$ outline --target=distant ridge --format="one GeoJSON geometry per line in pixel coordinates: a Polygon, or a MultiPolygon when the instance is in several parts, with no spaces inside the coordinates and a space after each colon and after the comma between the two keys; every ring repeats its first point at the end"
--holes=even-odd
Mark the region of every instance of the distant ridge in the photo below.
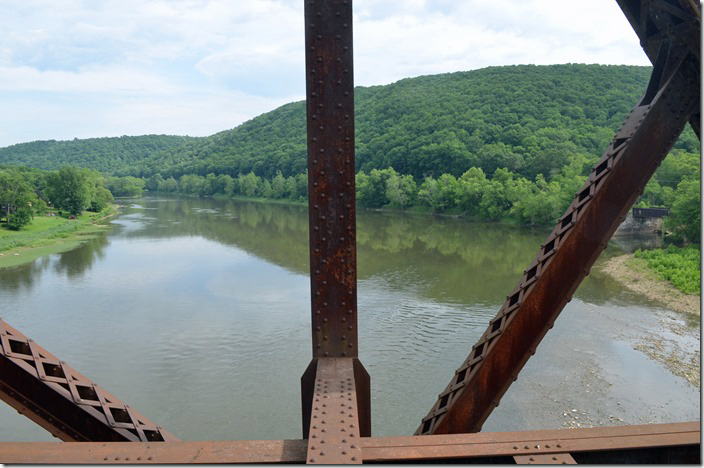
{"type": "MultiPolygon", "coordinates": [[[[391,166],[400,173],[413,175],[416,179],[448,173],[458,176],[474,165],[490,175],[498,166],[532,179],[540,172],[548,178],[571,160],[576,153],[594,158],[600,156],[614,132],[645,89],[651,67],[568,64],[544,66],[525,65],[483,68],[479,70],[409,78],[388,85],[356,88],[357,169],[367,171],[391,166]]],[[[158,135],[80,140],[63,142],[43,141],[15,145],[0,149],[0,163],[20,164],[49,169],[68,163],[91,168],[115,175],[149,176],[160,173],[164,178],[186,174],[228,174],[234,177],[251,172],[270,180],[279,170],[285,177],[306,171],[305,104],[301,101],[287,104],[250,120],[235,128],[201,138],[158,135]]],[[[677,143],[690,151],[698,151],[698,141],[686,138],[677,143]]]]}

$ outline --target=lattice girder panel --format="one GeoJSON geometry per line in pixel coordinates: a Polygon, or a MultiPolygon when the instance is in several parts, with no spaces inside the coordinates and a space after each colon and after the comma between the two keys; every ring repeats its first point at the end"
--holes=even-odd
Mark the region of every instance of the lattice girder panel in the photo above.
{"type": "Polygon", "coordinates": [[[148,442],[171,441],[178,439],[101,387],[5,322],[0,319],[0,398],[4,401],[63,441],[139,441],[148,442]]]}

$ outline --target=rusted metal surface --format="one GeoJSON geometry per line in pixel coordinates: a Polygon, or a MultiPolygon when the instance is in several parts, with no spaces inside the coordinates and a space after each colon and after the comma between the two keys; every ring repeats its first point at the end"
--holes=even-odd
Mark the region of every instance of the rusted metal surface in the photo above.
{"type": "Polygon", "coordinates": [[[570,429],[464,434],[451,434],[401,437],[367,438],[363,439],[364,462],[409,462],[425,460],[460,459],[505,456],[512,457],[539,456],[569,453],[576,457],[580,453],[586,453],[598,451],[613,451],[651,448],[662,449],[673,447],[693,447],[698,454],[701,434],[699,421],[686,423],[658,424],[570,429]]]}
{"type": "Polygon", "coordinates": [[[317,365],[317,369],[306,460],[307,464],[362,464],[362,452],[355,383],[353,358],[319,358],[317,365]]]}
{"type": "Polygon", "coordinates": [[[648,88],[644,96],[631,112],[607,149],[531,264],[525,271],[520,283],[507,299],[480,339],[418,428],[415,434],[477,432],[527,361],[588,272],[614,232],[625,218],[626,214],[693,114],[699,112],[700,88],[699,59],[689,51],[694,45],[679,48],[674,41],[662,41],[648,88]]]}
{"type": "Polygon", "coordinates": [[[517,465],[518,464],[539,464],[543,465],[554,464],[577,464],[569,453],[555,453],[553,454],[520,455],[513,457],[517,465]]]}
{"type": "Polygon", "coordinates": [[[358,356],[357,321],[355,192],[353,59],[352,50],[352,2],[347,0],[305,0],[305,33],[306,55],[308,176],[313,349],[313,357],[354,357],[358,356]]]}
{"type": "MultiPolygon", "coordinates": [[[[313,359],[301,380],[302,410],[302,431],[305,439],[311,426],[312,402],[319,358],[357,358],[358,352],[356,267],[356,238],[354,132],[354,96],[352,38],[352,0],[305,0],[305,36],[306,58],[308,172],[312,340],[313,359]]],[[[353,359],[360,434],[366,436],[371,435],[371,407],[369,377],[359,360],[353,359]]]]}
{"type": "Polygon", "coordinates": [[[51,442],[26,442],[0,443],[0,463],[62,464],[201,464],[224,463],[228,464],[283,463],[304,463],[306,452],[306,440],[292,440],[215,441],[177,441],[157,443],[131,442],[112,442],[108,443],[92,442],[57,443],[51,442]]]}
{"type": "MultiPolygon", "coordinates": [[[[700,44],[699,40],[701,16],[701,7],[699,3],[693,0],[652,0],[648,1],[638,0],[617,0],[617,2],[639,38],[642,47],[652,63],[655,64],[658,51],[663,41],[674,39],[679,47],[686,47],[700,62],[700,44]]],[[[701,113],[697,112],[690,118],[689,122],[697,137],[701,139],[700,132],[701,113]]]]}
{"type": "MultiPolygon", "coordinates": [[[[699,422],[551,430],[420,436],[361,438],[361,455],[364,462],[411,462],[424,460],[463,459],[481,459],[489,457],[549,457],[570,453],[576,457],[596,452],[642,449],[664,450],[669,448],[688,447],[698,448],[701,435],[699,422]]],[[[74,463],[147,464],[151,463],[170,464],[193,463],[302,463],[306,461],[307,439],[291,440],[221,441],[182,441],[155,443],[132,442],[90,443],[0,442],[0,463],[74,463]]],[[[673,459],[673,462],[697,462],[697,460],[673,459]]]]}
{"type": "MultiPolygon", "coordinates": [[[[301,379],[304,440],[286,440],[181,442],[0,320],[0,397],[63,440],[112,442],[26,443],[0,443],[0,463],[178,464],[183,463],[314,463],[409,462],[444,459],[509,461],[544,464],[599,460],[598,455],[605,453],[628,461],[639,455],[638,460],[700,463],[700,422],[561,430],[371,438],[370,380],[358,357],[356,275],[352,45],[352,4],[344,0],[305,0],[310,243],[313,344],[313,360],[301,379]]],[[[690,0],[617,0],[634,27],[655,67],[646,93],[619,130],[614,139],[514,290],[416,433],[477,432],[580,283],[688,120],[699,135],[699,6],[690,0]]]]}
{"type": "Polygon", "coordinates": [[[147,441],[154,442],[178,439],[93,382],[5,322],[0,319],[0,398],[58,438],[65,441],[147,441]]]}

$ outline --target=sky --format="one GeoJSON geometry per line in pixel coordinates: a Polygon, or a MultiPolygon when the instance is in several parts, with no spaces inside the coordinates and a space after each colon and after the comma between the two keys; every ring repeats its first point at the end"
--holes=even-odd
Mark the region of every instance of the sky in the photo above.
{"type": "MultiPolygon", "coordinates": [[[[150,134],[205,136],[228,129],[289,102],[305,99],[303,0],[0,0],[0,147],[28,141],[150,134]]],[[[584,63],[650,65],[635,34],[614,0],[354,0],[354,84],[364,86],[386,84],[408,77],[477,69],[496,65],[584,63]]]]}

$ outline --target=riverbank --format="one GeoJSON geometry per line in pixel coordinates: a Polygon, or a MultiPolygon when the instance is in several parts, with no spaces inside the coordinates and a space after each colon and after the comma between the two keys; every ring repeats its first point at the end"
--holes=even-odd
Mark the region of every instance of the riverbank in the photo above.
{"type": "Polygon", "coordinates": [[[699,389],[701,376],[700,371],[699,331],[701,310],[699,295],[683,293],[668,282],[658,277],[657,273],[648,268],[644,259],[637,258],[632,254],[626,254],[609,259],[602,268],[603,272],[611,276],[629,289],[671,310],[684,314],[685,322],[672,317],[661,317],[661,324],[667,333],[653,333],[646,336],[633,347],[653,360],[660,363],[675,375],[683,378],[699,389]],[[687,342],[695,343],[697,346],[685,346],[687,342]]]}
{"type": "Polygon", "coordinates": [[[612,258],[603,265],[602,271],[611,276],[629,289],[672,310],[693,316],[699,317],[701,313],[700,306],[700,296],[681,292],[668,282],[659,278],[656,273],[648,268],[645,261],[635,257],[632,253],[612,258]]]}
{"type": "Polygon", "coordinates": [[[0,228],[0,269],[19,265],[30,262],[41,256],[68,251],[89,240],[94,238],[109,229],[108,224],[101,224],[118,213],[118,205],[113,205],[98,213],[86,212],[74,219],[69,219],[59,216],[36,216],[32,223],[17,231],[0,228]]]}

